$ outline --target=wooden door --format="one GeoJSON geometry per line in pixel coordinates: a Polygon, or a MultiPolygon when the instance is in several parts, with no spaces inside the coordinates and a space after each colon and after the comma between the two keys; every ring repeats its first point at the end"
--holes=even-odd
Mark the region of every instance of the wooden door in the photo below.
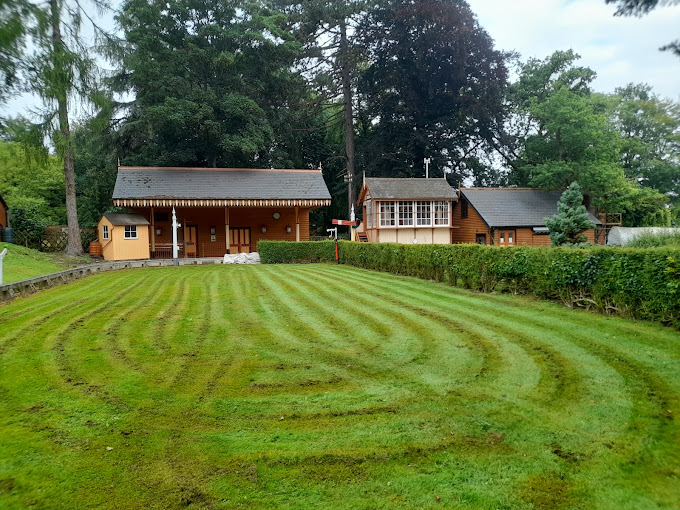
{"type": "Polygon", "coordinates": [[[186,257],[197,257],[197,226],[193,225],[188,225],[186,228],[185,249],[186,257]]]}
{"type": "Polygon", "coordinates": [[[230,228],[230,254],[243,253],[250,253],[250,248],[251,240],[250,233],[250,228],[230,228]]]}

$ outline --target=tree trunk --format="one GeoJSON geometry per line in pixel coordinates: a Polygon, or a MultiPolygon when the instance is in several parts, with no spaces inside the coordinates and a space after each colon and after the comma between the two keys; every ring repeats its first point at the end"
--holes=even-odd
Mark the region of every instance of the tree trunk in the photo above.
{"type": "Polygon", "coordinates": [[[347,34],[346,20],[342,19],[340,23],[341,34],[339,51],[338,55],[340,59],[342,84],[344,105],[344,124],[348,187],[348,218],[351,213],[353,204],[355,205],[354,181],[355,171],[355,147],[353,121],[353,108],[351,84],[349,64],[349,52],[347,34]]]}
{"type": "MultiPolygon", "coordinates": [[[[81,255],[83,251],[77,212],[74,161],[68,114],[68,98],[66,84],[60,84],[57,93],[58,114],[59,126],[61,137],[60,143],[64,145],[64,167],[68,239],[66,250],[66,255],[81,255]]],[[[51,0],[50,4],[51,8],[52,35],[53,47],[53,56],[63,56],[65,51],[60,28],[60,12],[57,0],[51,0]]],[[[62,69],[56,69],[59,64],[54,62],[56,73],[64,72],[62,69]]]]}

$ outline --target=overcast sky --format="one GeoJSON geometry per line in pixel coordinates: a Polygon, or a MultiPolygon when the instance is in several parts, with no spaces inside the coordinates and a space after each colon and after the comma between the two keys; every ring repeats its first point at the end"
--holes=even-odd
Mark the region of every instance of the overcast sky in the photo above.
{"type": "Polygon", "coordinates": [[[658,8],[642,18],[612,16],[616,8],[612,5],[606,5],[604,0],[467,0],[472,9],[478,16],[480,23],[495,40],[497,48],[505,50],[515,50],[522,54],[522,60],[532,57],[543,59],[557,50],[572,49],[582,57],[580,63],[596,71],[598,76],[594,84],[595,89],[602,92],[613,92],[615,88],[631,82],[649,84],[657,94],[680,101],[680,58],[668,52],[659,52],[658,48],[680,37],[680,5],[658,8]]]}
{"type": "MultiPolygon", "coordinates": [[[[615,88],[631,82],[649,84],[657,94],[680,102],[680,58],[668,52],[659,52],[658,48],[680,37],[680,5],[658,8],[642,18],[630,17],[614,17],[615,6],[605,4],[604,0],[467,0],[480,23],[494,39],[498,49],[518,51],[524,60],[530,57],[544,59],[555,51],[572,49],[582,57],[580,64],[589,67],[597,72],[598,77],[594,84],[595,89],[602,92],[613,92],[615,88]]],[[[28,114],[27,109],[36,103],[30,96],[23,96],[7,103],[3,113],[10,115],[28,114]]],[[[103,24],[112,26],[112,20],[103,24]]]]}

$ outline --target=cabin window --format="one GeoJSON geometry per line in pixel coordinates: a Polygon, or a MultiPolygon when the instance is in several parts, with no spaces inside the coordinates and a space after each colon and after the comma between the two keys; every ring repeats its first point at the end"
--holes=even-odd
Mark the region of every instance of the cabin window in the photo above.
{"type": "Polygon", "coordinates": [[[109,229],[108,225],[103,225],[102,228],[102,240],[108,240],[109,238],[109,229]]]}
{"type": "Polygon", "coordinates": [[[395,201],[386,201],[384,202],[380,202],[380,226],[395,226],[396,223],[395,218],[395,201]]]}
{"type": "Polygon", "coordinates": [[[127,239],[136,239],[138,238],[137,231],[137,226],[135,225],[126,225],[125,228],[124,238],[127,239]]]}
{"type": "Polygon", "coordinates": [[[413,201],[399,201],[399,226],[413,226],[413,201]]]}
{"type": "Polygon", "coordinates": [[[437,226],[449,226],[449,202],[445,201],[438,201],[434,203],[434,224],[437,226]]]}
{"type": "Polygon", "coordinates": [[[504,246],[513,245],[515,240],[515,232],[513,231],[500,231],[499,234],[499,244],[504,246]]]}
{"type": "Polygon", "coordinates": [[[461,219],[467,219],[468,217],[468,203],[467,201],[463,199],[460,203],[461,211],[461,219]]]}
{"type": "Polygon", "coordinates": [[[416,218],[417,226],[431,226],[432,222],[431,213],[431,201],[416,201],[416,218]]]}

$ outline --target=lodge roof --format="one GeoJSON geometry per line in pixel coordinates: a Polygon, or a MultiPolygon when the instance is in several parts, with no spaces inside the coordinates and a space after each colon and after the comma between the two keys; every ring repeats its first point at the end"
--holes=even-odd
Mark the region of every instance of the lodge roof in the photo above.
{"type": "Polygon", "coordinates": [[[439,178],[366,178],[364,182],[364,189],[362,189],[362,200],[365,193],[366,187],[372,199],[403,200],[415,200],[420,199],[429,200],[433,199],[444,200],[448,199],[457,200],[457,195],[454,189],[449,185],[445,179],[439,178]]]}
{"type": "MultiPolygon", "coordinates": [[[[497,227],[538,227],[545,226],[544,218],[557,215],[557,204],[564,190],[548,190],[528,188],[462,188],[461,193],[475,209],[490,228],[497,227]]],[[[602,223],[590,213],[588,218],[598,226],[602,223]]]]}
{"type": "Polygon", "coordinates": [[[172,199],[221,200],[228,199],[299,200],[330,200],[331,197],[320,170],[288,170],[266,169],[159,167],[119,167],[112,199],[172,199]]]}
{"type": "Polygon", "coordinates": [[[142,215],[130,214],[108,213],[103,215],[111,224],[115,226],[132,225],[148,225],[150,224],[142,215]]]}

